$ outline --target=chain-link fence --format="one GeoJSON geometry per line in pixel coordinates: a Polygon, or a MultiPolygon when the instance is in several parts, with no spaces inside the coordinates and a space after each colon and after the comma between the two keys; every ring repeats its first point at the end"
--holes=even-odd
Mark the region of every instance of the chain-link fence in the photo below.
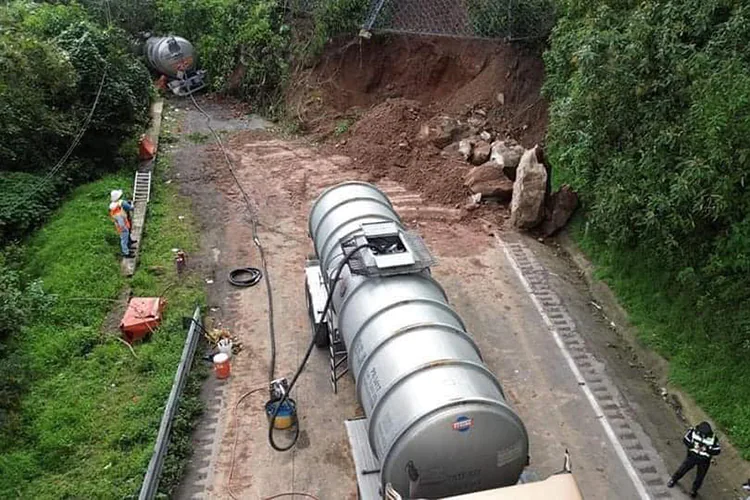
{"type": "Polygon", "coordinates": [[[450,36],[465,38],[484,38],[495,39],[500,38],[513,40],[545,38],[549,33],[555,21],[553,0],[374,0],[364,26],[367,30],[401,33],[450,36]]]}
{"type": "Polygon", "coordinates": [[[342,14],[349,12],[368,12],[364,18],[348,20],[369,31],[455,37],[518,40],[545,38],[555,22],[554,0],[286,0],[287,7],[293,12],[312,14],[319,12],[342,14]]]}

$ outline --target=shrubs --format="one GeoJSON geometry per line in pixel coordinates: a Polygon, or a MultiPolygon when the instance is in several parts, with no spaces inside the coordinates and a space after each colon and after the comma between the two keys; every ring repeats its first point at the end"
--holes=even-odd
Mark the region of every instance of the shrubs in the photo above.
{"type": "MultiPolygon", "coordinates": [[[[553,32],[550,49],[545,56],[547,79],[544,92],[552,100],[548,150],[560,182],[570,183],[580,194],[587,210],[588,236],[607,252],[609,263],[620,281],[644,281],[641,292],[655,295],[648,316],[659,317],[653,305],[668,297],[667,306],[679,311],[680,326],[659,333],[674,340],[666,354],[678,360],[677,372],[690,375],[680,380],[706,395],[705,387],[721,387],[721,367],[725,373],[740,374],[729,366],[746,362],[750,353],[750,187],[750,58],[744,44],[750,35],[750,5],[712,0],[636,2],[563,0],[559,2],[560,19],[553,32]],[[698,352],[703,348],[724,360],[720,367],[704,355],[703,362],[683,348],[698,352]],[[639,255],[637,266],[629,264],[627,255],[639,255]]],[[[721,423],[734,422],[734,438],[748,422],[726,408],[721,423]]],[[[750,433],[745,426],[745,445],[750,449],[750,433]]]]}
{"type": "Polygon", "coordinates": [[[150,84],[146,68],[127,51],[128,45],[124,34],[116,29],[106,29],[92,22],[85,11],[77,5],[56,5],[15,2],[0,7],[0,115],[4,116],[0,124],[0,182],[3,188],[11,189],[0,203],[0,241],[23,234],[56,205],[67,186],[89,180],[103,171],[113,170],[120,147],[146,119],[150,84]],[[37,184],[38,179],[18,173],[45,175],[63,156],[74,140],[92,107],[105,71],[107,76],[94,114],[70,162],[50,179],[50,183],[29,199],[26,188],[37,184]],[[11,200],[15,196],[26,205],[13,211],[11,200]],[[36,211],[36,203],[42,203],[44,210],[36,211]]]}
{"type": "MultiPolygon", "coordinates": [[[[344,35],[355,35],[365,20],[370,4],[370,0],[329,0],[318,2],[313,12],[314,30],[312,37],[312,54],[319,54],[329,40],[344,35]]],[[[379,15],[381,19],[388,16],[383,11],[391,8],[390,2],[386,2],[383,6],[379,15]]]]}
{"type": "MultiPolygon", "coordinates": [[[[613,245],[649,247],[662,265],[666,265],[690,285],[703,290],[705,305],[711,302],[713,312],[727,281],[743,280],[750,268],[750,238],[746,238],[750,221],[750,178],[750,151],[745,140],[750,132],[750,62],[736,51],[737,31],[750,22],[750,8],[723,9],[720,2],[689,2],[679,8],[667,0],[616,9],[600,1],[588,10],[569,0],[566,15],[554,31],[551,50],[546,54],[548,77],[546,92],[553,99],[549,149],[564,181],[573,184],[586,202],[591,229],[613,245]]],[[[750,300],[750,286],[734,299],[750,300]]]]}
{"type": "Polygon", "coordinates": [[[277,0],[257,0],[248,2],[239,0],[157,0],[157,32],[179,34],[195,44],[198,55],[199,65],[208,72],[213,90],[232,93],[246,100],[271,115],[277,112],[281,103],[281,91],[287,75],[287,66],[289,27],[284,23],[282,7],[277,0]]]}
{"type": "Polygon", "coordinates": [[[555,17],[554,1],[550,0],[468,0],[467,5],[469,21],[475,34],[481,37],[519,39],[544,38],[548,35],[554,23],[555,17]]]}

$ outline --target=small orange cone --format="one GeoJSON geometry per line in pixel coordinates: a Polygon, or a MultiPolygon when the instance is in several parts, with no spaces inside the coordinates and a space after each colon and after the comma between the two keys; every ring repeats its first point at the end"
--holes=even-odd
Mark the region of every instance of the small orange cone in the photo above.
{"type": "Polygon", "coordinates": [[[139,144],[139,158],[144,161],[154,158],[156,150],[154,143],[146,136],[142,135],[139,144]]]}

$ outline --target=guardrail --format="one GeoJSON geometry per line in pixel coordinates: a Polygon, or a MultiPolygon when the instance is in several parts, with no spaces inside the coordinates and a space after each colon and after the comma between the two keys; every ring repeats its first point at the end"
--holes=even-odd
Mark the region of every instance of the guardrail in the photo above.
{"type": "Polygon", "coordinates": [[[197,306],[194,312],[174,381],[161,421],[154,449],[139,495],[139,500],[151,500],[156,496],[162,469],[168,446],[172,423],[192,362],[200,334],[198,330],[201,322],[200,306],[197,306]]]}

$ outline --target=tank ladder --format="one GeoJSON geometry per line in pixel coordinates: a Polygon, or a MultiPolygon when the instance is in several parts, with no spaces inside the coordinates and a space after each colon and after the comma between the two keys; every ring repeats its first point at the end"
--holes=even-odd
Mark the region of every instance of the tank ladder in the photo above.
{"type": "MultiPolygon", "coordinates": [[[[338,393],[338,382],[342,377],[348,373],[348,356],[344,342],[339,332],[338,328],[329,328],[329,349],[330,371],[330,378],[334,394],[338,393]]],[[[332,320],[328,325],[336,324],[332,320]]]]}

